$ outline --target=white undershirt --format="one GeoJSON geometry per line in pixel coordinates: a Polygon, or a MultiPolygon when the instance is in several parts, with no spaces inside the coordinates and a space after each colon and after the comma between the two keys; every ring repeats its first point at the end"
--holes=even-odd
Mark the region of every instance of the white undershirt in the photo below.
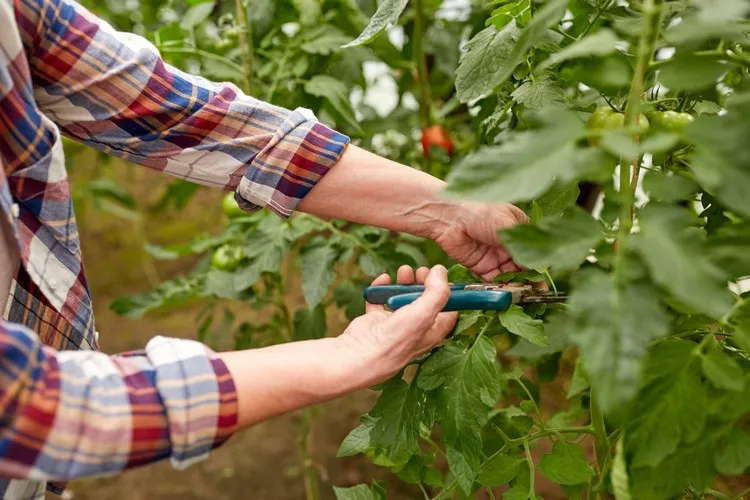
{"type": "Polygon", "coordinates": [[[17,270],[19,259],[17,250],[17,246],[13,240],[11,229],[7,221],[4,217],[0,216],[0,317],[4,317],[9,292],[12,280],[17,270]]]}

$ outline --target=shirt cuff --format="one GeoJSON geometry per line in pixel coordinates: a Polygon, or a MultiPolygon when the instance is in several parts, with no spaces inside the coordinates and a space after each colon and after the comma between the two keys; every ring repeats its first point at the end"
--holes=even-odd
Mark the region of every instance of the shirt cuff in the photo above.
{"type": "Polygon", "coordinates": [[[300,108],[290,114],[275,133],[273,138],[256,156],[248,167],[241,180],[235,195],[238,204],[246,211],[256,211],[263,207],[268,208],[282,218],[289,218],[298,204],[340,158],[350,138],[329,128],[308,116],[304,109],[300,108]]]}
{"type": "Polygon", "coordinates": [[[155,385],[166,410],[170,443],[170,459],[174,468],[183,469],[206,458],[211,450],[225,442],[237,428],[237,394],[231,374],[222,360],[212,351],[204,345],[196,341],[159,337],[155,337],[146,346],[145,353],[155,368],[155,385]]]}

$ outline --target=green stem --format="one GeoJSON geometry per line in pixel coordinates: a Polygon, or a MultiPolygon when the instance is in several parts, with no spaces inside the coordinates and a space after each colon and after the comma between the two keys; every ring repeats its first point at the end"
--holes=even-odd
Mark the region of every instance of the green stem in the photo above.
{"type": "Polygon", "coordinates": [[[539,426],[543,429],[544,427],[543,418],[540,410],[536,402],[528,389],[524,383],[520,379],[516,379],[516,381],[522,388],[534,406],[534,408],[539,420],[539,426]]]}
{"type": "Polygon", "coordinates": [[[490,487],[486,487],[485,489],[487,492],[491,500],[495,500],[496,498],[491,488],[490,487]]]}
{"type": "Polygon", "coordinates": [[[597,401],[595,392],[592,390],[590,398],[590,410],[596,445],[597,462],[599,466],[600,474],[604,476],[604,467],[606,459],[609,454],[610,444],[607,434],[603,415],[597,401]]]}
{"type": "Polygon", "coordinates": [[[274,78],[266,94],[265,101],[271,103],[279,83],[282,74],[287,62],[292,44],[288,44],[285,49],[284,53],[278,64],[274,78]]]}
{"type": "Polygon", "coordinates": [[[309,450],[309,444],[313,417],[312,413],[313,409],[309,408],[305,410],[299,436],[299,445],[303,463],[305,492],[307,500],[319,500],[320,495],[317,472],[309,450]]]}
{"type": "MultiPolygon", "coordinates": [[[[645,0],[643,4],[643,27],[639,39],[636,54],[636,64],[632,81],[625,108],[624,126],[636,130],[644,90],[646,73],[653,55],[656,41],[660,32],[664,0],[645,0]]],[[[632,228],[633,217],[634,193],[636,183],[631,184],[630,169],[621,162],[620,167],[620,187],[621,209],[619,221],[620,229],[620,234],[618,239],[621,243],[630,232],[632,228]]],[[[634,166],[633,176],[637,181],[640,162],[636,159],[634,166]]]]}
{"type": "Polygon", "coordinates": [[[182,47],[160,47],[160,53],[180,53],[197,55],[209,59],[215,60],[228,66],[240,73],[244,71],[243,67],[227,58],[219,55],[196,48],[182,47]]]}
{"type": "Polygon", "coordinates": [[[423,495],[424,499],[426,500],[430,500],[430,498],[426,490],[422,484],[420,483],[419,482],[418,486],[423,495]]]}
{"type": "Polygon", "coordinates": [[[422,127],[425,128],[429,126],[431,121],[431,92],[430,81],[424,48],[425,21],[422,0],[413,0],[414,20],[414,27],[412,37],[412,42],[413,58],[417,68],[420,91],[420,114],[422,127]]]}
{"type": "Polygon", "coordinates": [[[434,448],[436,452],[442,456],[447,459],[447,457],[445,453],[439,445],[433,440],[428,436],[429,437],[423,437],[424,440],[434,448]]]}
{"type": "Polygon", "coordinates": [[[239,40],[241,51],[243,70],[244,91],[249,94],[251,89],[250,84],[250,77],[252,69],[252,60],[253,56],[252,49],[252,26],[247,22],[246,11],[246,7],[243,0],[235,0],[235,4],[237,13],[237,19],[240,26],[239,40]]]}
{"type": "Polygon", "coordinates": [[[483,327],[480,331],[471,347],[470,346],[470,351],[472,351],[477,344],[484,335],[488,329],[495,319],[495,316],[491,316],[487,321],[483,327]]]}
{"type": "Polygon", "coordinates": [[[535,498],[535,479],[534,475],[535,469],[534,463],[531,455],[529,446],[528,442],[524,442],[524,448],[526,456],[526,460],[529,468],[530,476],[529,494],[529,498],[535,498]]]}
{"type": "Polygon", "coordinates": [[[586,36],[603,13],[610,7],[614,0],[608,0],[598,11],[594,18],[589,22],[584,32],[580,35],[579,40],[586,36]]]}
{"type": "Polygon", "coordinates": [[[733,500],[744,500],[744,497],[749,494],[750,494],[750,487],[748,487],[737,495],[733,500]]]}
{"type": "Polygon", "coordinates": [[[340,237],[354,241],[359,246],[369,253],[377,256],[377,252],[373,249],[366,243],[355,236],[349,233],[342,231],[338,228],[330,221],[320,220],[324,226],[332,232],[340,237]]]}
{"type": "MultiPolygon", "coordinates": [[[[750,63],[748,59],[728,50],[718,49],[712,50],[698,51],[691,54],[692,57],[711,59],[726,60],[735,62],[746,65],[750,63]]],[[[648,65],[648,70],[653,70],[658,69],[672,61],[671,57],[670,59],[664,59],[656,61],[650,61],[648,65]]]]}

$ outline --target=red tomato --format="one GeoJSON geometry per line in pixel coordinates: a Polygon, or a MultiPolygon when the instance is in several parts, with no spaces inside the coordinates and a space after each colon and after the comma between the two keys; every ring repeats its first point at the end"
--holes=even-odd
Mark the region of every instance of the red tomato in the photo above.
{"type": "Polygon", "coordinates": [[[454,154],[454,144],[444,127],[437,125],[433,125],[424,129],[422,134],[421,141],[424,156],[429,159],[430,157],[431,148],[436,147],[444,150],[450,158],[454,154]]]}

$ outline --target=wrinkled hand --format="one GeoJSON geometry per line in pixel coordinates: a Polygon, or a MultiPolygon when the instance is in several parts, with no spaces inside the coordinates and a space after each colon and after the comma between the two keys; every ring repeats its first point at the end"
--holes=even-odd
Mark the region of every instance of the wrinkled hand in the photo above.
{"type": "MultiPolygon", "coordinates": [[[[368,371],[371,377],[367,384],[372,385],[388,380],[412,360],[440,344],[456,323],[457,314],[440,312],[448,300],[450,292],[447,280],[447,270],[442,266],[436,266],[430,270],[425,267],[419,268],[415,274],[410,266],[401,266],[397,274],[397,283],[405,284],[424,283],[426,288],[422,296],[412,303],[393,312],[386,311],[383,305],[366,304],[366,314],[354,320],[339,338],[345,345],[349,356],[362,361],[363,365],[361,369],[368,371]]],[[[390,283],[390,277],[385,273],[374,280],[372,285],[386,285],[390,283]]]]}
{"type": "Polygon", "coordinates": [[[498,238],[498,230],[528,222],[529,218],[521,209],[509,204],[501,204],[493,205],[475,202],[463,202],[446,210],[446,216],[442,218],[443,224],[438,225],[432,237],[446,252],[449,256],[489,282],[500,273],[518,271],[522,269],[512,261],[511,257],[498,238]]]}

